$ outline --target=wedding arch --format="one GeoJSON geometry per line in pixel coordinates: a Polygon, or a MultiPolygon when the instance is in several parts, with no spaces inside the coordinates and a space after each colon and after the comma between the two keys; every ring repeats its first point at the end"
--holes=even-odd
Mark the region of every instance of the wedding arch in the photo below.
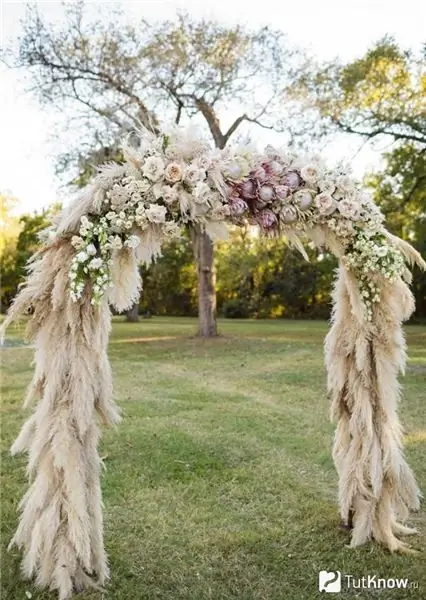
{"type": "Polygon", "coordinates": [[[42,587],[57,589],[62,600],[87,586],[103,584],[109,575],[103,540],[100,476],[101,462],[97,449],[100,434],[99,421],[111,426],[121,419],[112,398],[112,384],[107,352],[111,305],[121,312],[138,299],[141,286],[138,264],[159,255],[164,241],[178,236],[183,227],[201,227],[214,241],[226,238],[228,225],[257,225],[265,236],[283,235],[304,254],[301,238],[307,238],[338,256],[339,266],[333,297],[332,325],[324,343],[333,418],[337,421],[333,455],[339,478],[339,503],[342,520],[351,526],[352,548],[373,539],[394,551],[408,548],[399,536],[415,532],[403,524],[410,510],[419,508],[419,489],[403,454],[402,432],[397,412],[399,396],[398,374],[405,366],[405,343],[401,325],[415,308],[409,287],[410,273],[406,264],[426,265],[419,254],[407,243],[387,232],[382,213],[342,163],[330,170],[318,156],[301,156],[268,146],[263,154],[248,146],[213,151],[192,132],[173,128],[157,136],[147,131],[138,132],[138,144],[123,143],[124,163],[105,165],[81,197],[62,211],[45,235],[42,248],[30,263],[28,279],[11,307],[3,328],[20,315],[29,315],[27,335],[35,342],[35,373],[24,404],[38,397],[39,401],[11,449],[13,453],[28,451],[31,485],[20,503],[21,519],[12,543],[24,549],[23,573],[42,587]]]}

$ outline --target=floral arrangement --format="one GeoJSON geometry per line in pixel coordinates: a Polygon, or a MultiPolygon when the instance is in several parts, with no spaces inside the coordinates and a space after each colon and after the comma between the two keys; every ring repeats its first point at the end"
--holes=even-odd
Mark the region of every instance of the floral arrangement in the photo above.
{"type": "Polygon", "coordinates": [[[183,226],[198,224],[214,240],[226,238],[226,223],[240,225],[257,224],[265,235],[292,235],[297,241],[299,235],[321,229],[327,239],[333,239],[338,246],[345,267],[353,272],[358,280],[367,318],[371,319],[373,303],[380,301],[380,278],[393,281],[405,272],[404,256],[386,235],[381,213],[370,197],[352,176],[349,166],[341,164],[331,171],[318,156],[302,156],[269,147],[261,155],[247,145],[229,150],[213,150],[191,133],[174,130],[157,136],[145,131],[141,132],[138,148],[126,142],[123,147],[125,161],[123,165],[107,165],[101,168],[94,184],[94,198],[89,213],[81,218],[79,233],[71,239],[76,252],[70,268],[71,294],[74,301],[80,299],[88,281],[92,284],[92,304],[98,304],[111,283],[111,268],[115,253],[124,248],[134,249],[139,260],[148,262],[160,252],[163,241],[179,236],[183,226]]]}

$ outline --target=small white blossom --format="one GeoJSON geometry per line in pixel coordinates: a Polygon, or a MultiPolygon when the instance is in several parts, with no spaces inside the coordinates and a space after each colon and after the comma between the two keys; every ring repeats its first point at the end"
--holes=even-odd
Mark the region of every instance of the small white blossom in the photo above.
{"type": "Polygon", "coordinates": [[[89,266],[90,269],[98,269],[103,266],[103,262],[101,258],[95,258],[90,261],[89,266]]]}
{"type": "Polygon", "coordinates": [[[98,253],[97,252],[96,248],[94,244],[90,244],[86,247],[86,251],[89,256],[94,256],[98,253]]]}
{"type": "Polygon", "coordinates": [[[84,251],[80,251],[75,257],[77,261],[81,263],[87,261],[89,257],[88,258],[88,254],[84,251]]]}

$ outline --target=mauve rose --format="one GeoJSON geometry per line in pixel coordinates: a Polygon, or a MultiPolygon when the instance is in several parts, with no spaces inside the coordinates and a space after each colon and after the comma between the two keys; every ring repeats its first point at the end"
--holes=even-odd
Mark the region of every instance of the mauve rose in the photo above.
{"type": "Polygon", "coordinates": [[[292,190],[296,190],[299,186],[301,182],[300,181],[299,175],[295,172],[289,171],[284,177],[284,183],[292,190]]]}
{"type": "Polygon", "coordinates": [[[267,175],[266,170],[262,167],[258,167],[253,173],[252,177],[258,179],[261,181],[265,180],[267,175]]]}
{"type": "Polygon", "coordinates": [[[230,198],[229,200],[229,204],[232,216],[233,215],[238,216],[242,214],[248,209],[248,205],[247,204],[243,199],[239,198],[230,198]]]}
{"type": "Polygon", "coordinates": [[[290,192],[290,188],[287,186],[283,185],[279,185],[275,187],[275,191],[278,198],[280,199],[284,199],[289,196],[290,192]]]}
{"type": "Polygon", "coordinates": [[[291,206],[284,206],[281,211],[281,218],[283,222],[287,223],[291,223],[297,220],[297,212],[295,208],[291,206]]]}
{"type": "Polygon", "coordinates": [[[243,197],[248,198],[249,198],[253,197],[254,191],[254,185],[252,181],[251,180],[247,180],[242,184],[241,191],[243,197]]]}
{"type": "Polygon", "coordinates": [[[259,218],[261,226],[266,229],[272,227],[276,224],[277,220],[276,216],[273,212],[269,210],[265,210],[260,214],[259,218]]]}
{"type": "Polygon", "coordinates": [[[273,198],[274,192],[273,188],[270,186],[264,186],[262,187],[261,187],[259,192],[259,196],[262,200],[266,202],[270,202],[273,198]]]}

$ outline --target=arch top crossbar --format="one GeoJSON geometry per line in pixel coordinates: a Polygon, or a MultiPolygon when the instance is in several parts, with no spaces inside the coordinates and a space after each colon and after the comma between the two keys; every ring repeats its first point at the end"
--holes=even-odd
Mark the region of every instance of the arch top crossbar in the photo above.
{"type": "Polygon", "coordinates": [[[411,510],[419,507],[419,490],[403,454],[401,429],[397,412],[399,396],[398,375],[405,363],[405,344],[401,325],[414,311],[413,297],[407,284],[411,276],[406,264],[426,265],[418,253],[408,244],[387,232],[380,210],[342,163],[332,170],[318,156],[301,156],[268,146],[262,154],[247,145],[214,151],[193,132],[173,128],[156,136],[145,130],[123,144],[124,162],[105,165],[82,195],[62,211],[45,235],[43,246],[30,264],[29,276],[9,311],[4,327],[21,314],[29,314],[28,335],[35,343],[35,373],[25,401],[39,400],[13,446],[12,452],[28,452],[31,484],[20,504],[20,522],[12,542],[24,550],[23,571],[28,578],[35,577],[39,586],[57,589],[61,600],[90,585],[102,585],[109,576],[103,541],[99,457],[97,449],[100,422],[110,425],[119,422],[119,412],[113,401],[111,375],[106,352],[110,327],[110,304],[122,312],[138,298],[141,287],[138,265],[160,254],[162,243],[179,235],[184,226],[206,232],[214,241],[226,238],[228,226],[257,225],[265,236],[284,236],[302,252],[305,237],[334,253],[340,261],[334,293],[332,325],[325,342],[328,388],[337,425],[333,455],[339,478],[339,502],[342,521],[352,521],[351,547],[373,538],[393,551],[407,548],[399,536],[413,531],[402,524],[411,510]]]}

